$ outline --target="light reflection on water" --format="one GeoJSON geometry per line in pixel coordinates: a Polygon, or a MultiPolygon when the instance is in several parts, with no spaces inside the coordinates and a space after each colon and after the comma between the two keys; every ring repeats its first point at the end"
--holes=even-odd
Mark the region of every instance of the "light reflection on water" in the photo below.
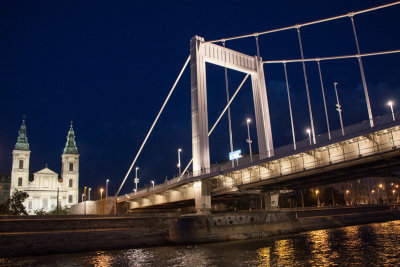
{"type": "Polygon", "coordinates": [[[163,267],[172,266],[189,266],[193,267],[202,266],[355,266],[400,266],[400,221],[391,222],[338,228],[327,230],[313,231],[296,235],[282,237],[277,239],[250,240],[189,246],[174,246],[94,252],[71,254],[64,254],[26,258],[0,259],[0,265],[43,266],[159,266],[163,267]]]}

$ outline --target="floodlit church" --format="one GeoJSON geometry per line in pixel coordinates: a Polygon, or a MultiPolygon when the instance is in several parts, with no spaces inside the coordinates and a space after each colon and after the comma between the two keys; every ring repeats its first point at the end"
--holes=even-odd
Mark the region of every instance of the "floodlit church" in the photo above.
{"type": "Polygon", "coordinates": [[[43,169],[33,173],[33,179],[29,172],[30,158],[30,152],[27,136],[27,131],[24,119],[19,131],[18,139],[13,152],[10,193],[12,195],[15,189],[27,192],[29,196],[24,203],[26,210],[30,215],[35,214],[35,211],[43,209],[43,211],[48,212],[56,209],[58,201],[60,208],[69,207],[74,204],[78,203],[79,169],[79,155],[75,140],[75,135],[72,122],[67,136],[67,141],[61,158],[62,162],[61,177],[55,172],[46,167],[43,169]]]}

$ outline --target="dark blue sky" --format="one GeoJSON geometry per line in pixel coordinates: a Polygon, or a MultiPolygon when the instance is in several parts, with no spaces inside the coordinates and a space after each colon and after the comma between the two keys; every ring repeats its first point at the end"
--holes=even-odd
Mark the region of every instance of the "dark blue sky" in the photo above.
{"type": "MultiPolygon", "coordinates": [[[[0,105],[3,111],[0,117],[0,172],[11,172],[11,157],[22,115],[26,115],[31,154],[31,171],[35,172],[47,165],[60,174],[62,150],[65,144],[69,121],[73,119],[80,155],[80,186],[99,187],[109,176],[111,193],[118,187],[160,107],[189,53],[189,39],[196,34],[209,40],[262,31],[347,13],[387,3],[392,1],[342,1],[0,1],[0,105]]],[[[191,157],[190,84],[187,69],[137,163],[142,185],[153,179],[160,182],[176,173],[177,148],[181,146],[183,166],[191,157]]],[[[334,106],[333,82],[338,81],[345,125],[367,119],[367,114],[358,66],[355,59],[321,63],[322,67],[332,128],[339,128],[338,116],[334,106]]],[[[361,51],[365,53],[400,48],[400,5],[355,17],[361,51]]],[[[374,116],[388,112],[385,102],[390,98],[400,103],[400,54],[363,59],[374,116]]],[[[319,57],[357,53],[349,18],[304,28],[302,34],[305,57],[319,57]]],[[[287,99],[282,65],[266,65],[265,69],[275,147],[291,143],[290,119],[288,115],[287,99]]],[[[296,32],[291,30],[260,37],[260,51],[264,60],[300,58],[296,32]]],[[[288,71],[292,96],[297,139],[305,138],[304,130],[309,123],[301,64],[289,64],[288,71]]],[[[254,117],[250,83],[247,82],[232,106],[232,115],[234,147],[247,152],[245,117],[254,117]]],[[[207,65],[209,120],[210,128],[226,103],[223,68],[207,65]]],[[[307,63],[316,134],[326,132],[321,94],[316,63],[307,63]]],[[[210,140],[212,162],[225,160],[229,149],[226,117],[217,128],[210,140]]],[[[227,46],[252,55],[256,54],[254,37],[242,40],[227,42],[227,46]]],[[[230,70],[229,75],[230,90],[232,95],[244,75],[230,70]]],[[[134,175],[130,175],[124,190],[132,190],[134,175]]],[[[253,124],[251,130],[255,140],[255,128],[253,124]]]]}

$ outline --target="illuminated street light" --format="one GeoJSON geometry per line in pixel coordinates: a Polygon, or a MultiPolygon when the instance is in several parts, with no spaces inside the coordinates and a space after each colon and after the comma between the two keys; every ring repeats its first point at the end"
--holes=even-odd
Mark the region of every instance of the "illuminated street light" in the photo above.
{"type": "Polygon", "coordinates": [[[251,145],[252,141],[250,135],[250,131],[249,124],[251,121],[250,117],[249,119],[248,117],[246,121],[247,122],[248,138],[247,140],[246,138],[246,141],[249,145],[250,158],[252,162],[252,152],[251,145]]]}
{"type": "Polygon", "coordinates": [[[178,150],[178,164],[177,165],[179,169],[179,176],[181,176],[181,165],[180,154],[182,151],[182,150],[180,147],[178,150]]]}
{"type": "Polygon", "coordinates": [[[308,134],[310,146],[312,145],[311,136],[311,131],[308,127],[306,131],[308,134]]]}
{"type": "Polygon", "coordinates": [[[102,200],[102,194],[104,190],[103,188],[100,188],[100,192],[101,198],[100,200],[102,200]]]}
{"type": "Polygon", "coordinates": [[[340,120],[341,128],[343,137],[345,135],[344,130],[342,118],[341,112],[342,114],[341,104],[340,106],[337,90],[337,84],[339,83],[335,82],[334,83],[335,92],[337,101],[336,108],[337,106],[336,110],[338,111],[340,120]]]}
{"type": "Polygon", "coordinates": [[[155,183],[154,183],[153,179],[151,182],[154,189],[154,187],[155,183]]]}
{"type": "Polygon", "coordinates": [[[383,185],[381,184],[379,184],[379,188],[381,188],[382,190],[383,185]]]}
{"type": "Polygon", "coordinates": [[[320,204],[319,196],[319,192],[318,188],[315,192],[317,197],[317,205],[319,208],[320,204]]]}
{"type": "Polygon", "coordinates": [[[138,174],[138,171],[139,167],[136,167],[135,172],[135,177],[134,181],[135,185],[135,193],[137,190],[137,186],[139,182],[138,176],[137,172],[138,174]]]}
{"type": "Polygon", "coordinates": [[[390,106],[391,110],[392,116],[393,121],[395,121],[395,117],[393,109],[393,103],[394,105],[393,101],[388,101],[387,105],[390,106]]]}
{"type": "Polygon", "coordinates": [[[88,191],[88,199],[90,202],[91,198],[90,196],[92,195],[90,194],[91,192],[91,188],[89,188],[88,191]]]}
{"type": "Polygon", "coordinates": [[[110,180],[108,178],[106,181],[106,202],[108,199],[108,184],[110,180]]]}

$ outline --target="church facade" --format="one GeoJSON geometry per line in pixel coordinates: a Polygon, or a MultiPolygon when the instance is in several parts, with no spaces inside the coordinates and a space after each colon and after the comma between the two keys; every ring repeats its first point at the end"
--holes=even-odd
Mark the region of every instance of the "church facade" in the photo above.
{"type": "Polygon", "coordinates": [[[60,208],[66,207],[68,208],[72,205],[78,203],[79,173],[79,155],[75,140],[75,135],[72,122],[67,136],[67,141],[61,159],[61,177],[55,172],[51,170],[47,167],[34,173],[32,178],[30,171],[30,152],[25,121],[24,119],[20,128],[17,142],[13,151],[10,190],[10,196],[15,190],[27,192],[29,196],[24,203],[25,208],[29,215],[33,215],[38,210],[42,210],[46,212],[52,211],[56,209],[58,204],[60,208]]]}

